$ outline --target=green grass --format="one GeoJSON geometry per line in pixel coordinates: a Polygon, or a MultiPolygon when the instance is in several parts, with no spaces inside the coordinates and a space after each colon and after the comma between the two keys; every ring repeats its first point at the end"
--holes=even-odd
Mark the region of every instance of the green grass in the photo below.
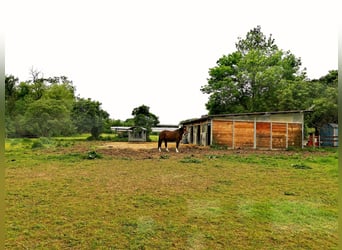
{"type": "Polygon", "coordinates": [[[5,249],[12,249],[337,249],[337,187],[338,183],[337,168],[337,151],[309,152],[305,151],[272,153],[254,152],[246,154],[225,154],[221,151],[211,149],[208,154],[161,154],[157,157],[140,160],[128,160],[118,157],[100,154],[101,157],[90,160],[87,156],[90,152],[97,152],[98,142],[91,142],[55,139],[15,139],[6,141],[6,236],[5,249]],[[41,141],[42,147],[32,148],[34,141],[41,141]],[[60,141],[69,143],[58,146],[60,141]],[[292,167],[296,165],[305,167],[292,167]]]}

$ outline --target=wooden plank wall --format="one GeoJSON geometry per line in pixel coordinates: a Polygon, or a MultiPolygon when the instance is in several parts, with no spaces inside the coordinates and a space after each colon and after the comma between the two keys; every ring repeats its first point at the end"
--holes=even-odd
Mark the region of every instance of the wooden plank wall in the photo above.
{"type": "Polygon", "coordinates": [[[234,147],[237,148],[253,148],[254,146],[254,122],[249,122],[245,121],[247,122],[234,122],[234,147]]]}
{"type": "Polygon", "coordinates": [[[286,129],[287,127],[286,123],[273,123],[271,124],[272,126],[272,149],[278,149],[287,148],[287,138],[286,129]]]}
{"type": "Polygon", "coordinates": [[[292,123],[249,121],[234,121],[212,120],[212,144],[224,145],[230,148],[247,148],[270,149],[284,149],[291,146],[302,147],[302,124],[296,123],[292,123]]]}
{"type": "Polygon", "coordinates": [[[291,147],[301,147],[302,145],[302,124],[289,123],[288,126],[288,146],[291,147]]]}
{"type": "Polygon", "coordinates": [[[213,120],[212,129],[212,143],[215,144],[220,145],[224,145],[229,147],[233,147],[233,122],[231,121],[219,121],[213,120]]]}
{"type": "Polygon", "coordinates": [[[271,136],[270,132],[271,127],[271,123],[269,122],[257,122],[256,125],[256,147],[259,148],[264,148],[268,149],[270,148],[271,136]]]}

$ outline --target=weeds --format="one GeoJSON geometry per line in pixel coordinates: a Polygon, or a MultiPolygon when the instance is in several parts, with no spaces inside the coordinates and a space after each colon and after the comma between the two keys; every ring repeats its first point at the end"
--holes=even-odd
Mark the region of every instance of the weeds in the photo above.
{"type": "Polygon", "coordinates": [[[302,163],[297,163],[299,164],[292,164],[291,166],[296,169],[305,169],[303,170],[307,169],[311,169],[313,168],[302,163]]]}
{"type": "Polygon", "coordinates": [[[161,154],[159,158],[162,159],[169,159],[170,157],[170,156],[166,154],[162,154],[162,156],[161,154]]]}
{"type": "Polygon", "coordinates": [[[181,160],[179,161],[182,163],[191,163],[198,164],[202,163],[202,160],[195,158],[191,156],[186,156],[188,157],[185,157],[181,160]]]}
{"type": "Polygon", "coordinates": [[[34,141],[32,144],[31,148],[33,149],[42,148],[43,148],[43,143],[40,141],[34,141]]]}
{"type": "Polygon", "coordinates": [[[95,151],[91,151],[87,153],[86,159],[91,159],[91,160],[99,158],[102,158],[102,156],[95,151]]]}

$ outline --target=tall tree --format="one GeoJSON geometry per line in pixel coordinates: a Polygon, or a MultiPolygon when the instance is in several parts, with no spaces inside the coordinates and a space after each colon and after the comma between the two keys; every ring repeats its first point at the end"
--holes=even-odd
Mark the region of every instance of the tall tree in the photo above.
{"type": "Polygon", "coordinates": [[[310,119],[308,121],[310,126],[319,129],[323,125],[327,123],[338,123],[338,70],[330,70],[327,75],[323,76],[317,80],[310,81],[310,83],[314,85],[319,86],[319,88],[315,88],[311,93],[316,98],[312,98],[312,109],[315,111],[310,115],[310,119]]]}
{"type": "Polygon", "coordinates": [[[63,104],[61,100],[51,99],[47,98],[43,98],[30,104],[22,122],[25,127],[25,130],[31,135],[42,136],[46,137],[64,135],[71,135],[74,131],[74,127],[71,121],[70,116],[70,111],[67,106],[63,104]]]}
{"type": "Polygon", "coordinates": [[[149,107],[145,105],[142,105],[133,109],[132,114],[134,116],[133,121],[134,119],[134,125],[137,126],[145,127],[147,130],[147,136],[149,139],[149,136],[152,130],[151,128],[156,125],[159,124],[159,118],[154,114],[150,112],[150,108],[149,107]]]}
{"type": "Polygon", "coordinates": [[[266,111],[275,111],[280,109],[277,104],[279,101],[279,90],[286,81],[297,81],[305,79],[305,70],[300,71],[301,59],[297,58],[289,51],[284,51],[279,49],[271,35],[268,39],[261,31],[261,27],[258,26],[248,32],[245,39],[238,38],[236,45],[237,51],[230,54],[222,56],[217,62],[217,66],[209,69],[209,75],[208,84],[201,88],[202,92],[210,95],[209,100],[206,106],[210,114],[231,113],[266,111]]]}
{"type": "Polygon", "coordinates": [[[75,102],[72,110],[72,114],[71,114],[73,122],[76,127],[78,132],[83,133],[91,133],[93,139],[98,139],[103,130],[106,120],[109,119],[109,114],[101,108],[101,103],[97,101],[94,101],[89,98],[87,99],[81,98],[77,98],[76,102],[75,102]]]}
{"type": "Polygon", "coordinates": [[[71,122],[70,114],[75,98],[75,89],[71,82],[65,76],[44,79],[40,77],[40,73],[32,72],[32,80],[19,83],[19,80],[13,76],[6,76],[5,80],[6,84],[6,133],[10,136],[24,136],[28,135],[37,136],[68,135],[74,132],[71,122]]]}
{"type": "Polygon", "coordinates": [[[14,134],[15,132],[15,125],[14,118],[15,120],[16,107],[17,95],[18,95],[17,91],[17,87],[19,79],[11,75],[7,76],[6,74],[5,81],[5,124],[6,134],[14,134]]]}
{"type": "MultiPolygon", "coordinates": [[[[45,79],[36,79],[36,83],[40,82],[41,86],[39,89],[43,90],[39,99],[31,103],[28,107],[25,116],[26,127],[31,134],[42,136],[50,136],[69,135],[75,132],[75,128],[71,120],[71,111],[75,98],[75,89],[71,82],[66,77],[62,76],[63,77],[57,77],[45,79]]],[[[37,97],[36,92],[34,92],[34,96],[37,97]]],[[[34,82],[32,86],[36,86],[34,82]]]]}
{"type": "Polygon", "coordinates": [[[251,50],[259,50],[271,53],[274,51],[278,50],[277,44],[273,43],[276,41],[272,38],[272,34],[271,33],[268,39],[261,31],[261,26],[257,26],[248,32],[245,39],[238,37],[238,41],[235,45],[238,51],[245,55],[251,50]]]}
{"type": "Polygon", "coordinates": [[[60,76],[62,77],[56,77],[45,79],[48,85],[46,89],[44,94],[44,98],[52,99],[61,101],[69,110],[71,110],[74,102],[76,100],[75,93],[76,90],[72,82],[73,81],[68,80],[68,78],[64,76],[60,76]]]}
{"type": "Polygon", "coordinates": [[[15,110],[15,104],[17,97],[17,87],[19,79],[13,76],[14,75],[10,75],[5,77],[5,103],[6,107],[5,112],[10,116],[12,116],[15,110]]]}

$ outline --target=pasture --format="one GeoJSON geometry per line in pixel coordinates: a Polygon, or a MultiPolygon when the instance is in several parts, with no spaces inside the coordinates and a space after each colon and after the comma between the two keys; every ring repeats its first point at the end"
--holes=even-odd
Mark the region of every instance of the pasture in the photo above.
{"type": "Polygon", "coordinates": [[[338,155],[336,150],[246,151],[180,145],[180,152],[176,154],[174,142],[169,145],[170,152],[158,152],[157,142],[136,144],[65,139],[43,139],[8,139],[5,146],[6,176],[6,205],[5,218],[6,232],[5,249],[337,249],[338,221],[338,165],[338,155]]]}

